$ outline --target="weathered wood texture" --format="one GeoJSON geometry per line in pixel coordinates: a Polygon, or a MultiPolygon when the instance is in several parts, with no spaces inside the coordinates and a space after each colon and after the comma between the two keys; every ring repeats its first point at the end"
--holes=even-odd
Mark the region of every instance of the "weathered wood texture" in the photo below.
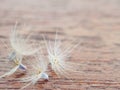
{"type": "MultiPolygon", "coordinates": [[[[54,0],[0,0],[0,38],[5,40],[8,39],[8,34],[10,33],[10,29],[13,27],[15,22],[17,21],[21,23],[25,23],[34,27],[36,27],[34,29],[38,32],[34,38],[37,39],[41,39],[40,34],[45,32],[49,34],[50,35],[54,35],[55,29],[59,30],[60,34],[59,32],[60,37],[64,37],[65,35],[65,41],[71,42],[71,40],[75,40],[75,43],[80,42],[80,46],[73,53],[71,57],[71,59],[81,64],[81,67],[78,69],[81,71],[79,77],[81,78],[72,81],[68,80],[66,80],[63,78],[58,78],[52,73],[50,73],[50,80],[47,82],[38,82],[40,83],[34,86],[33,89],[29,87],[25,90],[120,90],[120,0],[66,0],[66,2],[62,2],[63,0],[59,1],[59,3],[54,0]],[[53,3],[48,3],[51,1],[53,3]]],[[[19,74],[16,74],[8,78],[2,79],[0,81],[0,90],[18,90],[23,84],[16,82],[14,78],[19,74]]],[[[0,71],[0,72],[4,72],[8,70],[8,65],[7,67],[5,63],[4,65],[4,61],[0,61],[0,66],[3,70],[0,71]]],[[[0,50],[4,52],[6,51],[1,48],[0,50]]],[[[1,46],[3,45],[2,43],[1,46]]]]}

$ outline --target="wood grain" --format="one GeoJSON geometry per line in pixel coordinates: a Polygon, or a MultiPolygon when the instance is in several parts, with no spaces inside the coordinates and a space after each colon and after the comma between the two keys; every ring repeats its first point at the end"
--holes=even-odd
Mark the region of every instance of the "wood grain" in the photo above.
{"type": "MultiPolygon", "coordinates": [[[[42,40],[40,34],[47,33],[48,37],[52,41],[56,30],[60,31],[59,32],[59,37],[65,42],[70,43],[73,39],[75,44],[80,41],[80,45],[73,53],[70,59],[81,64],[80,69],[79,67],[80,73],[78,79],[71,80],[67,80],[63,78],[57,78],[53,71],[49,72],[50,76],[50,80],[46,82],[40,82],[33,87],[29,87],[25,90],[120,90],[120,1],[118,0],[66,0],[66,3],[62,0],[58,2],[54,0],[23,0],[25,1],[19,0],[0,0],[0,39],[3,39],[7,41],[8,44],[8,38],[10,31],[13,27],[15,22],[17,21],[21,24],[25,23],[29,26],[33,27],[36,34],[34,35],[33,39],[42,40]]],[[[0,80],[0,90],[18,90],[23,84],[17,82],[15,78],[24,75],[17,71],[12,77],[6,78],[0,80]]],[[[8,70],[9,68],[1,59],[0,64],[1,69],[0,72],[2,73],[8,70]]],[[[6,52],[2,47],[0,52],[6,52]]],[[[3,45],[1,42],[1,48],[3,45]]]]}

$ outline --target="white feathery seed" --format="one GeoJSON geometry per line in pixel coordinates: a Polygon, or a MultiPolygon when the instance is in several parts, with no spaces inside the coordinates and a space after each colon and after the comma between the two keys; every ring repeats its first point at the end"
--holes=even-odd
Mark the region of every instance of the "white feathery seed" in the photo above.
{"type": "MultiPolygon", "coordinates": [[[[13,30],[12,31],[10,35],[10,42],[11,48],[10,48],[6,45],[4,41],[1,40],[3,44],[4,43],[6,46],[8,50],[9,48],[9,55],[7,59],[12,62],[13,62],[15,66],[14,67],[13,69],[12,69],[8,72],[1,76],[0,77],[0,78],[12,75],[18,68],[24,70],[26,70],[26,65],[25,67],[22,63],[23,56],[26,56],[35,54],[39,49],[38,48],[34,48],[34,50],[32,45],[34,44],[30,44],[28,43],[30,39],[30,35],[29,35],[25,38],[24,39],[22,35],[21,34],[20,36],[18,31],[20,30],[17,30],[17,23],[16,23],[13,30]]],[[[24,29],[24,27],[21,28],[24,29]]]]}
{"type": "Polygon", "coordinates": [[[27,84],[20,89],[23,89],[29,86],[30,85],[34,85],[41,79],[43,79],[48,80],[49,78],[46,72],[47,70],[48,64],[44,59],[43,54],[42,56],[40,52],[36,57],[35,55],[36,59],[30,62],[29,61],[29,66],[30,64],[32,66],[32,70],[30,70],[30,74],[32,74],[27,77],[20,79],[20,82],[24,82],[29,83],[27,84]]]}
{"type": "Polygon", "coordinates": [[[73,76],[74,74],[74,76],[78,74],[78,73],[77,69],[79,68],[79,64],[72,62],[68,60],[66,60],[70,57],[70,53],[80,44],[77,44],[73,46],[65,46],[64,44],[64,48],[62,48],[62,44],[61,40],[58,40],[57,32],[56,31],[56,35],[54,44],[53,44],[49,41],[48,43],[43,35],[45,41],[48,53],[48,55],[49,61],[52,67],[52,68],[56,74],[60,77],[71,78],[73,78],[72,74],[73,76]]]}

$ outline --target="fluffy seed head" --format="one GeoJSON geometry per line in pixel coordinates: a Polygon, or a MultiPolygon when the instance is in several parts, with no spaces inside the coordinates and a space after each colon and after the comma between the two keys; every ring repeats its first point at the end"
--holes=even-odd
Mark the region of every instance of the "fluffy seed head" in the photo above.
{"type": "MultiPolygon", "coordinates": [[[[52,68],[58,76],[60,76],[68,78],[73,77],[72,74],[74,75],[76,72],[77,74],[78,64],[71,62],[68,60],[67,60],[70,55],[70,54],[74,49],[74,48],[78,46],[80,44],[78,44],[74,46],[69,46],[69,44],[66,48],[64,44],[64,48],[63,49],[61,40],[58,40],[57,32],[56,34],[55,41],[53,45],[50,41],[48,42],[45,40],[46,46],[47,48],[49,61],[52,67],[52,68]]],[[[45,39],[45,37],[43,38],[45,39]]]]}
{"type": "Polygon", "coordinates": [[[49,78],[47,74],[46,73],[47,69],[47,65],[48,65],[46,61],[45,61],[43,57],[40,53],[36,56],[35,57],[36,59],[28,63],[28,64],[32,66],[32,69],[28,72],[30,72],[28,76],[28,77],[23,78],[19,81],[22,82],[26,82],[29,83],[20,89],[23,89],[32,84],[33,85],[37,83],[40,79],[47,79],[48,81],[49,78]]]}

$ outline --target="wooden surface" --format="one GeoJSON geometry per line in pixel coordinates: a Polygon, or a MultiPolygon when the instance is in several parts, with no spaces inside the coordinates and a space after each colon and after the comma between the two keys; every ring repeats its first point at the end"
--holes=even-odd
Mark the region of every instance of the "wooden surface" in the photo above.
{"type": "MultiPolygon", "coordinates": [[[[30,87],[29,87],[25,90],[120,90],[120,0],[68,0],[70,1],[66,0],[66,2],[62,2],[63,0],[59,1],[59,3],[54,0],[0,0],[0,38],[6,40],[8,39],[8,35],[15,22],[17,21],[21,23],[25,23],[33,27],[35,27],[34,29],[38,32],[34,38],[39,40],[40,38],[40,34],[45,32],[49,35],[54,35],[55,29],[59,30],[60,34],[59,32],[60,37],[65,37],[65,41],[68,41],[68,44],[71,40],[75,40],[75,43],[80,42],[80,46],[74,52],[71,57],[71,59],[81,64],[81,67],[78,69],[82,72],[80,72],[79,79],[74,79],[73,82],[69,80],[67,80],[63,78],[58,78],[52,73],[50,73],[50,80],[47,82],[40,82],[32,88],[30,87]],[[48,3],[51,1],[53,3],[48,3]]],[[[16,74],[8,78],[2,79],[0,81],[0,90],[18,90],[23,85],[20,83],[16,82],[14,78],[19,74],[16,74]]],[[[3,70],[4,71],[0,70],[2,72],[8,71],[8,67],[1,60],[0,65],[0,66],[3,70]]],[[[1,48],[0,50],[4,52],[6,51],[1,48]]]]}

